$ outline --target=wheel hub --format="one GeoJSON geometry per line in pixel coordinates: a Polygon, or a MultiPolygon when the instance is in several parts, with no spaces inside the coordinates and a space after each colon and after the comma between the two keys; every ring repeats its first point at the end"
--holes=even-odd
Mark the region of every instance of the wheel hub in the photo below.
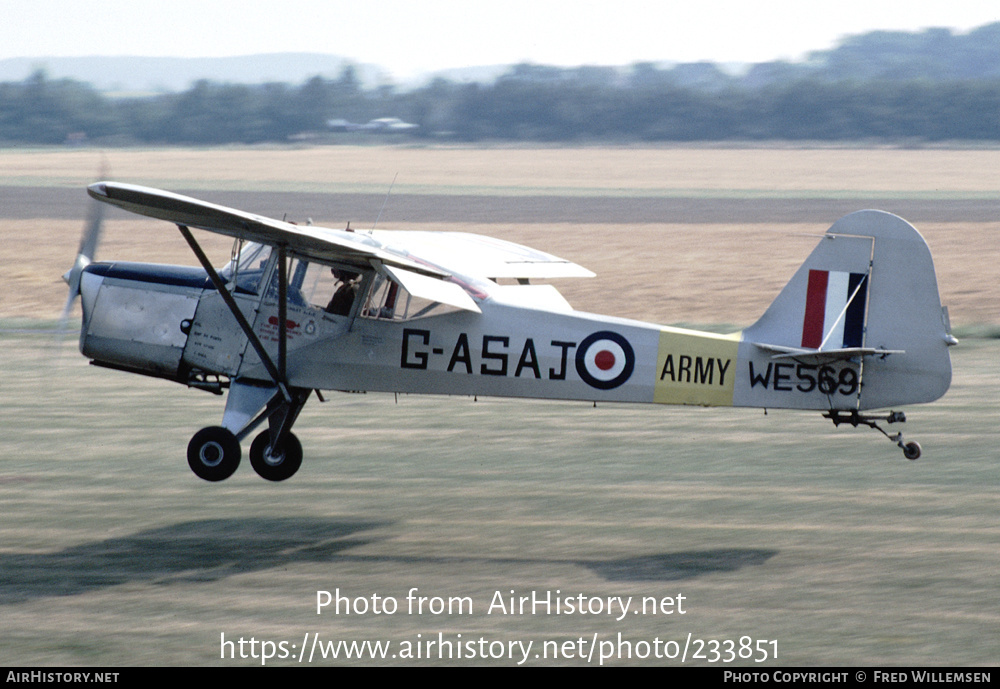
{"type": "Polygon", "coordinates": [[[271,446],[268,446],[263,453],[263,458],[266,463],[271,466],[278,466],[284,462],[285,458],[285,453],[283,452],[277,453],[273,452],[271,446]]]}
{"type": "Polygon", "coordinates": [[[199,452],[199,458],[205,466],[212,467],[218,466],[222,461],[225,453],[221,445],[217,442],[213,441],[209,441],[202,445],[199,452]]]}

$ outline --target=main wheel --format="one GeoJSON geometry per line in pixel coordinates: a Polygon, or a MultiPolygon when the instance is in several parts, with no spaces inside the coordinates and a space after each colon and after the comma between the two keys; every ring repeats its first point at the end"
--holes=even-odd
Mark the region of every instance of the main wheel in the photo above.
{"type": "Polygon", "coordinates": [[[921,455],[921,446],[916,442],[908,442],[903,448],[903,452],[905,457],[910,460],[917,460],[921,455]]]}
{"type": "Polygon", "coordinates": [[[195,434],[189,443],[187,454],[190,468],[198,477],[211,482],[221,481],[232,475],[238,467],[241,459],[241,448],[239,442],[233,433],[222,427],[207,427],[195,434]]]}
{"type": "Polygon", "coordinates": [[[273,451],[270,445],[270,431],[264,431],[255,438],[250,449],[250,461],[255,471],[263,478],[270,481],[283,481],[294,475],[301,466],[303,454],[301,445],[295,434],[287,433],[281,448],[277,451],[273,451]]]}

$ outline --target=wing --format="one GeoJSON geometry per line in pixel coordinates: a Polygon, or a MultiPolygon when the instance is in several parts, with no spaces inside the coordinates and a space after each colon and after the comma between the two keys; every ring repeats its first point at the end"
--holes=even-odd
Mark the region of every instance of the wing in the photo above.
{"type": "Polygon", "coordinates": [[[594,273],[579,265],[544,252],[525,246],[507,241],[470,233],[422,231],[394,231],[381,230],[371,233],[386,249],[395,253],[417,257],[456,273],[492,280],[500,278],[529,279],[544,278],[594,277],[594,273]]]}
{"type": "Polygon", "coordinates": [[[543,278],[593,277],[594,273],[572,262],[519,244],[484,236],[458,232],[402,231],[351,232],[312,226],[301,226],[214,204],[166,191],[141,186],[104,181],[90,185],[87,191],[93,198],[135,213],[186,226],[269,245],[283,245],[306,258],[365,266],[377,261],[389,266],[437,278],[449,277],[452,273],[493,280],[500,278],[528,279],[543,278]]]}
{"type": "Polygon", "coordinates": [[[456,283],[442,281],[454,275],[485,280],[576,277],[593,277],[592,272],[574,263],[519,244],[468,233],[419,231],[354,232],[293,224],[214,204],[166,191],[141,186],[104,181],[90,185],[87,191],[93,198],[135,213],[189,227],[274,246],[283,246],[306,259],[328,261],[385,270],[414,294],[476,312],[481,311],[470,296],[456,283]]]}
{"type": "Polygon", "coordinates": [[[375,239],[366,234],[308,226],[301,226],[213,204],[165,191],[134,185],[110,182],[100,182],[88,186],[88,193],[94,198],[131,212],[203,230],[274,246],[283,245],[304,258],[339,262],[361,266],[371,265],[375,262],[433,277],[446,278],[449,274],[432,266],[383,249],[375,239]]]}

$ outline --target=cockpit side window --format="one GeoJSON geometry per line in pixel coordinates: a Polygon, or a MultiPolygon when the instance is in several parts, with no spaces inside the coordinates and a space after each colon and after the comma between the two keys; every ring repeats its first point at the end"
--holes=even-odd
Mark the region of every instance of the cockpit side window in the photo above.
{"type": "MultiPolygon", "coordinates": [[[[291,306],[317,309],[336,316],[349,317],[356,314],[368,319],[399,321],[439,315],[456,310],[455,307],[412,294],[395,279],[383,273],[366,270],[359,271],[355,266],[306,260],[295,255],[288,257],[287,278],[287,303],[291,306]]],[[[221,273],[231,285],[235,282],[235,293],[260,294],[263,288],[265,302],[276,303],[279,293],[278,284],[279,272],[274,253],[268,245],[247,244],[221,273]]]]}
{"type": "Polygon", "coordinates": [[[289,303],[318,309],[337,316],[351,316],[363,282],[363,274],[349,267],[333,265],[296,259],[290,269],[288,295],[289,303]]]}
{"type": "MultiPolygon", "coordinates": [[[[340,316],[348,316],[352,314],[364,281],[364,274],[350,267],[340,266],[307,260],[294,256],[289,259],[287,270],[287,302],[289,306],[314,309],[340,316]]],[[[270,275],[264,301],[273,304],[277,302],[279,294],[279,271],[277,265],[270,267],[270,275]]]]}
{"type": "Polygon", "coordinates": [[[432,315],[440,315],[457,309],[452,306],[432,301],[412,294],[396,281],[382,274],[376,274],[373,279],[361,312],[361,316],[372,319],[401,321],[414,319],[432,315]]]}
{"type": "Polygon", "coordinates": [[[389,320],[395,319],[397,305],[399,301],[400,292],[404,291],[399,284],[383,275],[377,274],[373,280],[363,312],[364,316],[369,318],[389,320]]]}

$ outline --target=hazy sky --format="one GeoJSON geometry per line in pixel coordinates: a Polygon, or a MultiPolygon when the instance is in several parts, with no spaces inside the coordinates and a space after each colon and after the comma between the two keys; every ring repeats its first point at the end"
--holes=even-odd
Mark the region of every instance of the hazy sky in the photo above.
{"type": "Polygon", "coordinates": [[[128,55],[205,57],[275,52],[318,52],[344,56],[358,62],[380,64],[397,79],[436,69],[528,61],[555,65],[628,64],[637,61],[680,61],[751,62],[801,58],[810,50],[829,48],[844,36],[879,29],[912,31],[934,26],[962,31],[1000,20],[1000,3],[996,0],[840,0],[824,3],[795,0],[598,0],[503,0],[499,2],[446,0],[285,0],[266,2],[239,0],[96,0],[0,0],[0,57],[128,55]]]}

